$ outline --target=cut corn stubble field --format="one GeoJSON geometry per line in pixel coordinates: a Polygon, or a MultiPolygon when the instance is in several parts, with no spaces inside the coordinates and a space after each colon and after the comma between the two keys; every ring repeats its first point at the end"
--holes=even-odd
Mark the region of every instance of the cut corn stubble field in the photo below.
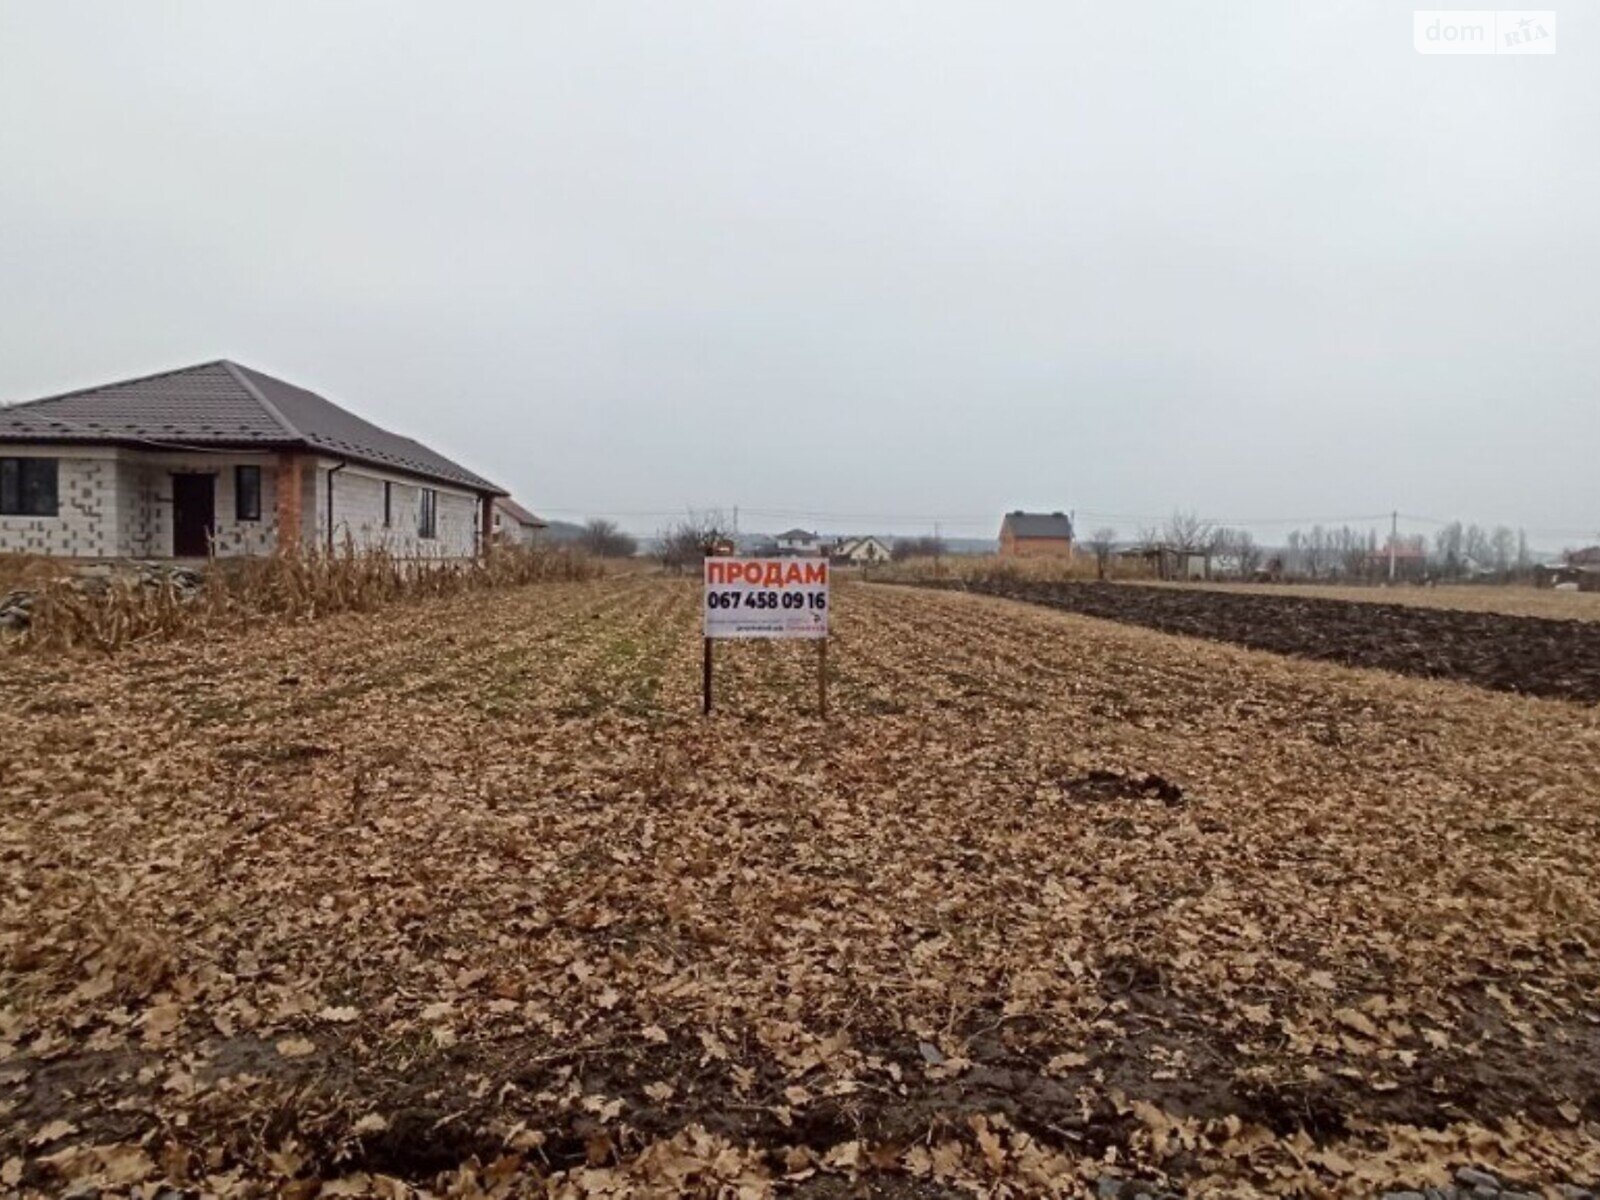
{"type": "Polygon", "coordinates": [[[719,646],[717,717],[698,717],[698,587],[637,577],[455,598],[103,658],[22,657],[1,680],[0,1175],[9,1190],[60,1191],[72,1178],[126,1185],[147,1178],[315,1195],[314,1178],[342,1178],[346,1194],[396,1178],[437,1190],[845,1193],[861,1179],[912,1195],[1069,1192],[1122,1175],[1196,1193],[1345,1192],[1437,1181],[1467,1162],[1536,1184],[1600,1175],[1599,725],[1596,710],[1245,652],[977,596],[858,585],[837,588],[830,721],[815,718],[809,646],[719,646]]]}

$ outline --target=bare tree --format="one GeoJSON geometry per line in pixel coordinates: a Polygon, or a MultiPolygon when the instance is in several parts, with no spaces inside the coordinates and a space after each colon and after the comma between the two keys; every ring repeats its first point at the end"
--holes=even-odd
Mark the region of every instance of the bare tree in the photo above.
{"type": "Polygon", "coordinates": [[[1488,533],[1480,526],[1473,524],[1466,528],[1463,539],[1463,554],[1479,571],[1492,569],[1494,557],[1488,533]]]}
{"type": "MultiPolygon", "coordinates": [[[[1218,531],[1214,523],[1202,518],[1192,511],[1186,512],[1175,510],[1164,526],[1162,536],[1167,548],[1174,552],[1174,564],[1181,577],[1188,577],[1190,568],[1189,560],[1197,555],[1204,559],[1204,576],[1210,576],[1210,560],[1216,552],[1218,531]]],[[[1161,576],[1166,577],[1167,558],[1164,553],[1161,559],[1161,576]]]]}
{"type": "Polygon", "coordinates": [[[1115,547],[1116,531],[1108,526],[1095,530],[1086,543],[1095,558],[1098,578],[1104,580],[1107,576],[1107,570],[1112,553],[1115,547]]]}
{"type": "Polygon", "coordinates": [[[637,552],[637,540],[621,530],[616,523],[605,519],[596,518],[588,521],[576,542],[583,550],[598,557],[613,558],[629,558],[637,552]]]}
{"type": "Polygon", "coordinates": [[[732,523],[726,519],[721,511],[713,509],[702,511],[690,510],[683,519],[660,533],[658,555],[663,565],[675,571],[697,567],[705,557],[733,545],[734,539],[732,523]]]}
{"type": "Polygon", "coordinates": [[[1264,555],[1263,549],[1247,530],[1241,530],[1239,540],[1236,547],[1241,573],[1244,578],[1253,578],[1262,567],[1264,555]]]}
{"type": "Polygon", "coordinates": [[[1439,529],[1434,536],[1435,558],[1438,575],[1446,579],[1458,577],[1462,573],[1464,558],[1464,530],[1461,521],[1454,521],[1439,529]]]}
{"type": "Polygon", "coordinates": [[[1287,553],[1284,564],[1285,572],[1293,576],[1304,576],[1314,580],[1329,574],[1339,561],[1346,539],[1336,531],[1332,531],[1318,524],[1308,531],[1294,530],[1289,533],[1286,540],[1287,553]]]}
{"type": "Polygon", "coordinates": [[[1163,538],[1172,549],[1183,551],[1204,551],[1214,545],[1215,525],[1192,512],[1175,511],[1166,523],[1162,532],[1163,538]]]}
{"type": "Polygon", "coordinates": [[[1319,524],[1313,526],[1302,542],[1302,555],[1307,574],[1314,580],[1319,578],[1323,575],[1331,561],[1329,532],[1319,524]]]}
{"type": "Polygon", "coordinates": [[[1348,578],[1360,578],[1365,575],[1369,561],[1376,550],[1376,533],[1370,530],[1365,534],[1348,526],[1343,526],[1337,530],[1329,532],[1330,553],[1341,573],[1348,578]]]}
{"type": "Polygon", "coordinates": [[[1496,526],[1489,538],[1490,550],[1495,571],[1504,577],[1509,575],[1515,562],[1518,548],[1516,535],[1508,526],[1496,526]]]}
{"type": "Polygon", "coordinates": [[[1230,559],[1239,577],[1243,579],[1249,579],[1261,564],[1262,552],[1247,529],[1218,528],[1215,543],[1216,554],[1230,559]]]}

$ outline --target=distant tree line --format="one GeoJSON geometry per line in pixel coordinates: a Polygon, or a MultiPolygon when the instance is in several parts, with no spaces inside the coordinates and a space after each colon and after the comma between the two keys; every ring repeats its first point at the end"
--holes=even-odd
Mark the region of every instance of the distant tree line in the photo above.
{"type": "Polygon", "coordinates": [[[943,538],[935,536],[922,536],[911,538],[900,538],[895,540],[891,548],[892,561],[902,562],[912,558],[935,557],[945,555],[949,551],[943,538]]]}
{"type": "MultiPolygon", "coordinates": [[[[1317,525],[1287,533],[1283,547],[1268,553],[1247,530],[1219,525],[1190,512],[1176,511],[1165,523],[1140,529],[1135,549],[1205,557],[1208,576],[1228,578],[1281,577],[1321,580],[1381,581],[1389,577],[1390,540],[1375,530],[1317,525]]],[[[1398,578],[1458,581],[1463,578],[1496,578],[1508,581],[1529,576],[1535,564],[1525,531],[1502,525],[1490,528],[1454,520],[1438,529],[1431,542],[1421,535],[1399,536],[1394,545],[1398,578]]],[[[1102,527],[1083,544],[1093,553],[1102,578],[1118,547],[1116,530],[1102,527]]]]}
{"type": "MultiPolygon", "coordinates": [[[[1529,575],[1535,564],[1525,531],[1502,525],[1489,528],[1454,520],[1439,528],[1431,542],[1422,535],[1401,535],[1393,545],[1401,576],[1451,581],[1466,578],[1495,578],[1507,581],[1529,575]]],[[[1332,528],[1316,525],[1307,530],[1294,530],[1287,536],[1282,565],[1283,574],[1317,579],[1386,579],[1389,573],[1390,541],[1373,530],[1359,531],[1346,526],[1332,528]]]]}
{"type": "Polygon", "coordinates": [[[1457,578],[1467,574],[1491,573],[1504,576],[1531,571],[1534,563],[1525,532],[1501,525],[1489,530],[1474,524],[1464,525],[1458,519],[1442,527],[1435,535],[1431,563],[1442,578],[1457,578]]]}

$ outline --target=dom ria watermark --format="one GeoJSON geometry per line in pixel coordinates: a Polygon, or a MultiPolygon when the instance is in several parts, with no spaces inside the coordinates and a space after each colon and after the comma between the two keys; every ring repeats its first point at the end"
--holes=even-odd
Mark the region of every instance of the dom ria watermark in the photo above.
{"type": "Polygon", "coordinates": [[[1556,11],[1431,10],[1414,12],[1414,45],[1418,53],[1426,54],[1555,54],[1556,11]]]}

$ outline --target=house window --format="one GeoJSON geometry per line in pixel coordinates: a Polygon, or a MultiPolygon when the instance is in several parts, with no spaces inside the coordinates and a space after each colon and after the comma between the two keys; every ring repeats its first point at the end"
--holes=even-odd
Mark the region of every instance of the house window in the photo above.
{"type": "Polygon", "coordinates": [[[419,523],[419,537],[430,541],[436,537],[437,493],[434,489],[420,489],[419,523]]]}
{"type": "Polygon", "coordinates": [[[385,481],[383,485],[383,527],[387,529],[392,527],[393,507],[393,482],[385,481]]]}
{"type": "Polygon", "coordinates": [[[243,522],[253,522],[261,520],[261,468],[256,465],[237,465],[235,471],[235,500],[236,520],[243,522]]]}
{"type": "Polygon", "coordinates": [[[55,516],[59,513],[58,485],[58,460],[53,458],[0,458],[0,515],[55,516]]]}

